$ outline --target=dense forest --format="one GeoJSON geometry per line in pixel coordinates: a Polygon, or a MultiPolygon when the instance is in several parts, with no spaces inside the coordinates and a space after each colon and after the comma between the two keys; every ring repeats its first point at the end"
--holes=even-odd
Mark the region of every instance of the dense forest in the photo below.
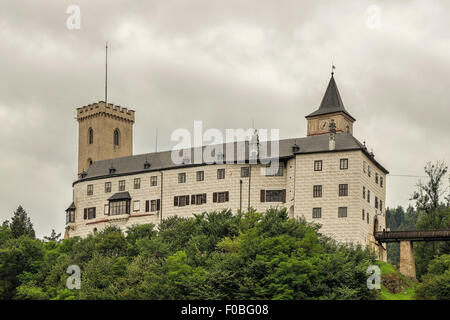
{"type": "MultiPolygon", "coordinates": [[[[379,299],[379,292],[367,288],[367,268],[375,263],[375,254],[368,248],[337,243],[320,233],[320,225],[288,217],[285,209],[272,209],[262,213],[253,211],[235,214],[228,210],[199,214],[189,218],[172,217],[165,219],[157,228],[153,225],[137,225],[125,230],[111,227],[82,239],[77,237],[63,240],[54,232],[43,239],[36,239],[32,223],[23,207],[18,207],[10,221],[4,221],[0,228],[0,299],[379,299]],[[75,283],[73,271],[80,270],[80,286],[72,288],[75,283]]],[[[387,222],[390,229],[450,229],[450,197],[440,200],[442,181],[447,167],[443,165],[429,165],[425,168],[431,182],[420,186],[412,197],[416,207],[391,209],[387,211],[387,222]]],[[[415,288],[415,299],[450,299],[450,243],[446,242],[414,243],[417,272],[420,281],[415,288]]],[[[398,248],[389,245],[388,258],[394,264],[398,263],[398,248]]]]}

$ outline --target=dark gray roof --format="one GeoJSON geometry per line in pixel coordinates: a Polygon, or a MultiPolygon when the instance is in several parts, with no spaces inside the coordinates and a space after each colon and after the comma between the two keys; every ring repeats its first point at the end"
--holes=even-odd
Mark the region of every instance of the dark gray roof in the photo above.
{"type": "Polygon", "coordinates": [[[64,211],[75,210],[76,210],[76,208],[74,202],[70,203],[72,204],[64,211]]]}
{"type": "Polygon", "coordinates": [[[118,192],[120,193],[116,193],[113,195],[108,199],[109,201],[120,200],[130,200],[131,198],[129,192],[118,192]]]}
{"type": "Polygon", "coordinates": [[[338,112],[342,112],[349,116],[351,119],[355,120],[346,110],[343,103],[333,75],[332,75],[327,88],[320,105],[319,109],[310,114],[306,116],[306,118],[315,116],[320,115],[338,112]]]}
{"type": "MultiPolygon", "coordinates": [[[[150,153],[99,161],[94,162],[89,168],[86,177],[75,182],[95,179],[99,178],[110,177],[155,171],[194,166],[203,164],[188,163],[182,164],[173,164],[171,157],[171,151],[163,151],[165,152],[150,153]],[[112,164],[116,170],[112,175],[108,172],[112,164]],[[150,167],[145,169],[144,164],[147,160],[150,163],[150,167]]],[[[383,172],[388,173],[373,157],[367,150],[365,146],[349,133],[337,133],[336,136],[335,150],[329,151],[329,134],[290,139],[279,140],[279,155],[280,159],[286,159],[294,156],[293,147],[295,143],[300,148],[295,154],[301,154],[342,151],[357,150],[363,151],[383,172]]],[[[245,145],[245,158],[248,163],[248,143],[246,140],[245,145]]],[[[234,142],[234,155],[236,156],[238,148],[241,144],[234,142]]],[[[224,159],[226,159],[226,153],[227,144],[223,144],[224,159]]],[[[195,148],[190,149],[191,159],[194,159],[193,154],[195,148]]],[[[267,154],[270,155],[270,143],[268,143],[268,150],[267,154]]],[[[259,155],[264,158],[262,154],[259,155]]]]}

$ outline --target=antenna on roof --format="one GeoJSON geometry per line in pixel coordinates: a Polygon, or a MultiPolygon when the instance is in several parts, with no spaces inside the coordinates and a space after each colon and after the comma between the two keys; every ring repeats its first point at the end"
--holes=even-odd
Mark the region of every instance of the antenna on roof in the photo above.
{"type": "Polygon", "coordinates": [[[106,42],[105,53],[105,105],[107,105],[107,94],[108,76],[108,42],[106,42]]]}

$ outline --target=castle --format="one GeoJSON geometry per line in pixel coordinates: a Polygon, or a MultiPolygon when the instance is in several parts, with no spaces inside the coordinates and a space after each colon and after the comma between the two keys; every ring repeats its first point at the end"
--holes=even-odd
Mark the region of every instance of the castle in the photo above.
{"type": "Polygon", "coordinates": [[[163,219],[172,216],[190,217],[195,213],[207,212],[229,208],[234,212],[251,207],[261,211],[274,207],[286,207],[290,217],[300,217],[322,224],[321,232],[341,242],[370,245],[377,249],[380,259],[385,259],[385,249],[376,243],[372,233],[385,229],[386,179],[387,171],[367,148],[353,136],[353,124],[355,120],[345,108],[332,73],[331,78],[319,108],[307,116],[307,137],[279,140],[279,171],[264,174],[265,165],[260,162],[251,164],[247,149],[245,163],[240,162],[212,164],[186,162],[176,165],[171,158],[171,151],[134,155],[132,151],[133,126],[135,119],[134,111],[101,101],[77,109],[77,120],[79,124],[78,165],[78,178],[73,184],[73,201],[66,211],[66,227],[65,237],[86,236],[90,233],[95,233],[110,225],[118,226],[123,230],[134,224],[152,223],[156,225],[163,219]]]}

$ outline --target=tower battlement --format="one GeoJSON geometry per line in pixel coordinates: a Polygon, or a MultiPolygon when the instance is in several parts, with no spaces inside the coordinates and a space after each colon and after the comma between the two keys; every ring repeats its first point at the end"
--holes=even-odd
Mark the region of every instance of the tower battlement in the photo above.
{"type": "Polygon", "coordinates": [[[97,103],[89,104],[89,105],[77,108],[77,120],[81,121],[85,119],[100,115],[108,116],[116,118],[134,123],[135,119],[135,111],[127,108],[116,105],[110,103],[106,104],[104,101],[100,101],[97,103]]]}

